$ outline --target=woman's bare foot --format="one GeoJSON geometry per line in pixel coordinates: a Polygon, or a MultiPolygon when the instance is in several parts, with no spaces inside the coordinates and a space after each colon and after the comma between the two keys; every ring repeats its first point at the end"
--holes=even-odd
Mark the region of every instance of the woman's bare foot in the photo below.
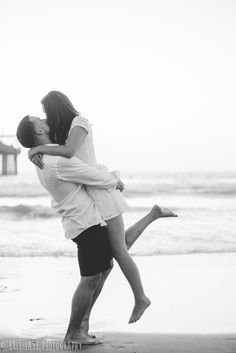
{"type": "Polygon", "coordinates": [[[155,220],[159,218],[174,217],[179,217],[174,212],[167,208],[163,208],[157,205],[154,205],[151,210],[150,212],[150,216],[155,220]]]}
{"type": "Polygon", "coordinates": [[[143,314],[146,309],[150,306],[151,302],[149,298],[145,297],[144,299],[137,301],[136,302],[131,316],[129,320],[129,323],[133,323],[139,320],[143,314]]]}

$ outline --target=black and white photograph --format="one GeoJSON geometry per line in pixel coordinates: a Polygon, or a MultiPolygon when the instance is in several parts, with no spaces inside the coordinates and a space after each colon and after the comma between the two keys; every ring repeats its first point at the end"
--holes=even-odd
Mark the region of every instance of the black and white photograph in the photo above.
{"type": "Polygon", "coordinates": [[[236,353],[236,168],[235,163],[236,139],[236,0],[0,0],[0,93],[1,97],[0,142],[0,352],[31,352],[84,351],[88,353],[236,353]]]}

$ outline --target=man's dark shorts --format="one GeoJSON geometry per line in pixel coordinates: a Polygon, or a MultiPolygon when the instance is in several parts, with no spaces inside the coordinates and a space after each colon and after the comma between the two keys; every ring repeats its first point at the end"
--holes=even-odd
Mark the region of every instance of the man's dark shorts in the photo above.
{"type": "Polygon", "coordinates": [[[99,225],[95,225],[87,229],[81,233],[75,238],[71,239],[77,244],[78,254],[78,258],[80,269],[81,276],[92,276],[112,268],[113,264],[113,261],[109,243],[107,227],[103,227],[99,225]]]}

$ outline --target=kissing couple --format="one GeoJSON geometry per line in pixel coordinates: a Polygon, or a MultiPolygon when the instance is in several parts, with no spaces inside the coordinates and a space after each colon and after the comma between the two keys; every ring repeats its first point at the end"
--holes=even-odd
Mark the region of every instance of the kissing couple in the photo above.
{"type": "Polygon", "coordinates": [[[52,197],[52,206],[61,217],[66,238],[71,240],[76,244],[81,277],[72,299],[71,314],[67,331],[64,340],[65,344],[92,345],[102,343],[100,339],[89,333],[89,322],[91,311],[113,266],[113,258],[117,261],[130,286],[134,296],[134,306],[128,323],[133,323],[139,320],[151,303],[150,299],[145,294],[138,268],[129,253],[130,248],[148,226],[159,218],[170,217],[177,217],[177,215],[169,209],[154,205],[146,215],[129,228],[125,230],[122,214],[127,210],[128,206],[122,194],[124,187],[118,171],[109,172],[106,166],[97,163],[91,125],[88,120],[77,111],[67,96],[58,91],[51,91],[41,101],[43,110],[46,115],[46,119],[28,115],[19,122],[16,135],[22,146],[30,149],[28,153],[29,159],[35,164],[38,177],[40,182],[52,197]]]}

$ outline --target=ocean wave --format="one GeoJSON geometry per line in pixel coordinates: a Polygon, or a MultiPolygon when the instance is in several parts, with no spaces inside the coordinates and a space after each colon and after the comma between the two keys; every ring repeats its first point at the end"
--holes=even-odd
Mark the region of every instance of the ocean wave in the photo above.
{"type": "MultiPolygon", "coordinates": [[[[152,196],[165,195],[169,196],[171,195],[196,196],[219,197],[236,197],[236,185],[232,186],[228,186],[222,187],[218,186],[210,187],[195,186],[165,185],[151,185],[141,184],[134,186],[127,186],[123,193],[125,197],[131,198],[140,197],[148,197],[152,196]]],[[[46,191],[39,191],[35,188],[29,189],[20,188],[15,190],[7,190],[0,189],[0,198],[16,198],[14,197],[23,198],[33,198],[43,196],[50,196],[46,191]]]]}
{"type": "Polygon", "coordinates": [[[236,195],[236,185],[230,186],[228,185],[223,187],[221,186],[213,186],[215,187],[210,186],[206,187],[200,186],[188,186],[181,185],[183,186],[177,185],[141,185],[136,188],[127,188],[124,194],[127,197],[132,197],[158,195],[190,195],[195,196],[193,195],[206,196],[225,196],[227,197],[236,195]]]}
{"type": "MultiPolygon", "coordinates": [[[[0,217],[17,219],[17,220],[21,219],[25,220],[26,219],[44,219],[53,218],[58,216],[52,208],[47,206],[35,205],[30,205],[20,204],[13,206],[0,206],[0,217]]],[[[194,212],[201,211],[205,211],[203,212],[210,211],[206,208],[202,207],[189,207],[188,205],[185,207],[171,207],[176,212],[182,212],[187,211],[189,212],[194,211],[194,212]]],[[[130,206],[127,212],[132,213],[140,212],[145,213],[150,210],[150,206],[130,206]]]]}
{"type": "Polygon", "coordinates": [[[154,256],[173,255],[182,255],[201,254],[217,254],[232,253],[236,253],[236,247],[233,249],[224,249],[226,248],[220,249],[194,249],[168,250],[164,250],[146,251],[138,251],[130,254],[133,256],[137,256],[141,257],[146,256],[154,256]]]}
{"type": "Polygon", "coordinates": [[[76,251],[72,251],[52,250],[47,251],[43,250],[36,250],[38,249],[32,250],[22,249],[18,251],[16,251],[8,249],[9,250],[0,249],[0,257],[75,257],[77,256],[75,252],[76,251]]]}
{"type": "MultiPolygon", "coordinates": [[[[236,249],[228,249],[222,248],[224,249],[216,249],[218,250],[210,249],[197,249],[165,250],[145,251],[141,251],[131,252],[131,256],[136,257],[143,257],[145,256],[150,257],[154,256],[175,255],[181,255],[204,254],[219,254],[232,253],[236,253],[236,249]]],[[[65,250],[67,251],[56,250],[42,251],[35,249],[34,251],[30,250],[18,251],[20,252],[10,250],[6,250],[0,249],[0,257],[21,257],[19,258],[28,257],[56,257],[54,258],[61,257],[75,257],[77,256],[75,251],[65,250]]]]}
{"type": "Polygon", "coordinates": [[[33,206],[21,204],[20,205],[12,206],[0,206],[0,217],[11,217],[19,219],[20,218],[25,218],[29,219],[38,218],[50,218],[55,217],[57,216],[55,212],[51,207],[43,206],[37,205],[39,206],[33,206]]]}
{"type": "MultiPolygon", "coordinates": [[[[155,195],[165,195],[175,194],[180,195],[221,196],[225,196],[227,197],[236,195],[236,173],[173,173],[161,174],[149,172],[151,173],[138,173],[130,175],[124,174],[122,177],[125,187],[124,194],[128,197],[135,197],[155,195]]],[[[47,191],[42,187],[36,177],[32,178],[25,176],[18,175],[13,177],[0,177],[0,197],[36,197],[48,195],[47,191]]]]}
{"type": "MultiPolygon", "coordinates": [[[[59,217],[55,212],[53,208],[47,206],[37,205],[33,205],[19,204],[12,206],[0,206],[0,219],[4,217],[8,219],[8,218],[20,220],[31,219],[45,219],[59,217]]],[[[194,207],[187,204],[186,207],[182,205],[178,206],[173,205],[171,208],[174,212],[178,213],[189,212],[187,213],[196,212],[204,212],[204,214],[209,213],[210,209],[209,207],[195,206],[194,207]]],[[[127,213],[146,213],[151,210],[149,206],[133,205],[129,207],[127,213]]]]}
{"type": "MultiPolygon", "coordinates": [[[[22,219],[32,219],[41,218],[46,219],[56,217],[58,217],[54,210],[51,207],[38,205],[34,205],[18,204],[20,205],[10,206],[0,206],[0,218],[3,217],[22,219]]],[[[131,207],[129,208],[129,212],[146,212],[151,208],[147,207],[140,206],[134,206],[136,207],[131,207]]]]}

